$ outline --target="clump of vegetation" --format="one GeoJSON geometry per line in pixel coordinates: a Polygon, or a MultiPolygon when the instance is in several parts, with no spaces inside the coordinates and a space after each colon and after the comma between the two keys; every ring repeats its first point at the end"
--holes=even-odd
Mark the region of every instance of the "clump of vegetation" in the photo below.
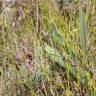
{"type": "Polygon", "coordinates": [[[96,94],[96,37],[96,15],[95,17],[96,11],[96,0],[26,0],[4,0],[0,2],[0,14],[1,12],[0,19],[0,80],[1,78],[0,85],[0,96],[95,96],[96,94]]]}

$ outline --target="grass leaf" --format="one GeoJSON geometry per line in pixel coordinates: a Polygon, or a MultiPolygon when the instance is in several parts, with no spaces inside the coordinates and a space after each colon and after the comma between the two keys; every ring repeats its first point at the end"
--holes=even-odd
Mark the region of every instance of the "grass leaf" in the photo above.
{"type": "Polygon", "coordinates": [[[62,33],[61,35],[55,23],[52,23],[51,29],[52,27],[51,32],[52,30],[52,36],[56,42],[57,42],[61,45],[65,44],[64,43],[64,39],[62,35],[62,33]]]}
{"type": "Polygon", "coordinates": [[[64,62],[61,55],[57,50],[53,48],[48,45],[46,45],[45,48],[45,50],[50,58],[54,61],[58,63],[63,67],[64,67],[64,62]]]}
{"type": "Polygon", "coordinates": [[[87,41],[87,29],[85,17],[85,14],[82,8],[80,10],[80,37],[81,47],[85,50],[86,50],[87,44],[86,45],[87,41]]]}

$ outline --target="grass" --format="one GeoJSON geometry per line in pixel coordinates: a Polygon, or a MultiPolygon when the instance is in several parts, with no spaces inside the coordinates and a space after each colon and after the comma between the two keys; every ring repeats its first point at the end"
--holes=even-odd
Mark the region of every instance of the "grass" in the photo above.
{"type": "MultiPolygon", "coordinates": [[[[95,0],[86,0],[86,2],[81,2],[78,0],[72,0],[71,4],[70,2],[66,0],[63,2],[63,6],[60,7],[60,2],[57,3],[53,0],[28,0],[26,3],[26,0],[17,1],[17,5],[9,2],[10,6],[5,7],[6,11],[1,9],[0,22],[0,80],[1,78],[0,85],[0,95],[3,96],[95,96],[96,92],[96,38],[95,40],[96,34],[96,27],[95,29],[96,18],[95,14],[96,4],[95,0]]],[[[1,6],[2,6],[2,0],[0,2],[1,6]]]]}

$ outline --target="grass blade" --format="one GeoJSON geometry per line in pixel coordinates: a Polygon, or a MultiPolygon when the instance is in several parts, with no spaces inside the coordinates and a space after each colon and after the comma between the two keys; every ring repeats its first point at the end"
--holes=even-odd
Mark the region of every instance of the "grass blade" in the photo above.
{"type": "Polygon", "coordinates": [[[80,10],[80,37],[81,47],[85,50],[86,50],[87,44],[86,45],[87,41],[87,29],[85,17],[85,14],[82,8],[80,10]]]}

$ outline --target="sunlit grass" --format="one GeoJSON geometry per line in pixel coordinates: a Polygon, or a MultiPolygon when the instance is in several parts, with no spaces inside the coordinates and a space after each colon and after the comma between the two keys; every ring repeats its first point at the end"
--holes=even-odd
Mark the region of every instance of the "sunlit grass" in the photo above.
{"type": "MultiPolygon", "coordinates": [[[[29,1],[21,4],[21,8],[23,11],[23,15],[21,14],[19,19],[16,24],[19,26],[14,26],[14,22],[12,20],[13,16],[10,18],[2,14],[0,17],[0,25],[2,30],[0,30],[0,69],[1,89],[0,95],[3,96],[78,96],[76,95],[85,96],[95,96],[96,92],[96,42],[95,38],[96,30],[95,25],[96,21],[95,10],[96,4],[95,0],[86,0],[87,4],[83,5],[79,0],[72,0],[75,2],[70,10],[70,3],[67,2],[67,0],[64,1],[64,5],[61,10],[58,5],[54,0],[37,0],[33,2],[29,1]]],[[[10,9],[13,11],[15,10],[10,9]]]]}

